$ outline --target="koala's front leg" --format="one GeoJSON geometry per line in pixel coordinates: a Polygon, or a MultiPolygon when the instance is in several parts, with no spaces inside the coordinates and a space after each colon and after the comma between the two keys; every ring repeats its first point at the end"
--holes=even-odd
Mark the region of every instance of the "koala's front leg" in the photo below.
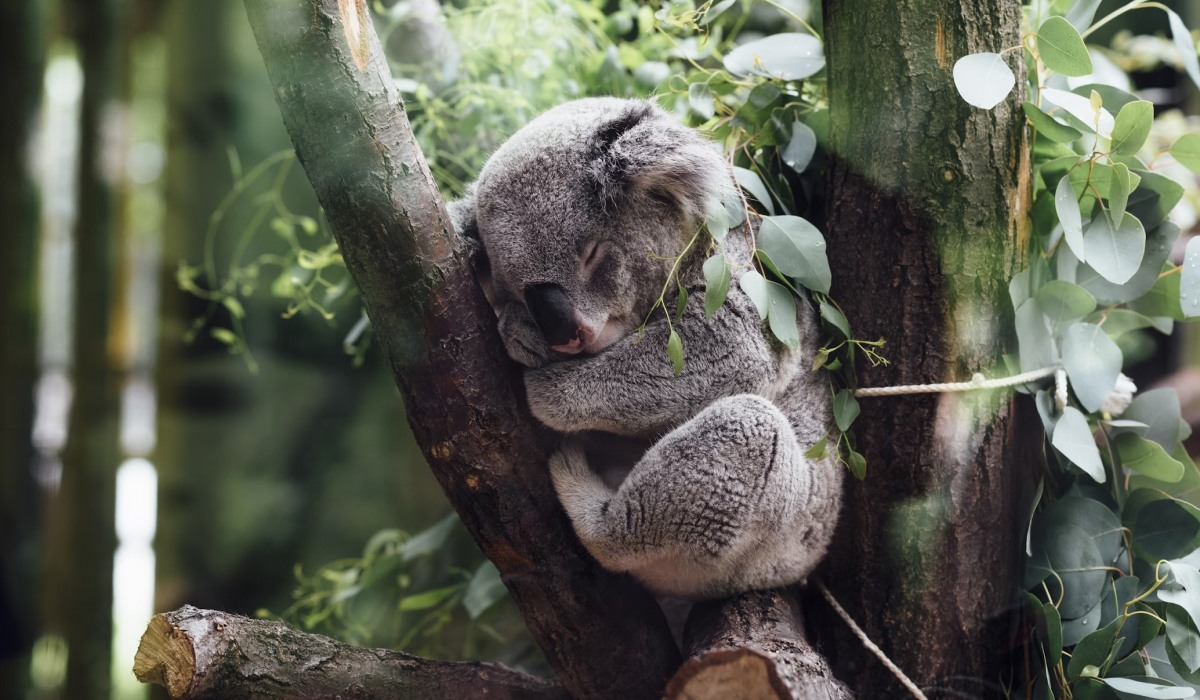
{"type": "Polygon", "coordinates": [[[552,360],[552,352],[537,327],[527,308],[519,302],[510,302],[500,307],[497,315],[499,332],[507,353],[511,359],[529,368],[538,368],[547,365],[552,360]]]}
{"type": "Polygon", "coordinates": [[[740,393],[763,393],[777,381],[778,359],[764,336],[761,320],[749,299],[737,289],[731,289],[727,303],[706,322],[702,312],[703,289],[694,292],[681,321],[673,326],[682,339],[686,366],[678,378],[665,350],[670,328],[662,315],[648,325],[641,343],[632,344],[635,334],[619,341],[599,354],[557,362],[526,373],[527,394],[533,414],[545,424],[563,433],[593,430],[640,436],[661,434],[683,423],[715,399],[740,393]]]}
{"type": "Polygon", "coordinates": [[[711,597],[793,583],[807,576],[826,551],[840,508],[843,472],[832,458],[816,462],[805,458],[789,421],[771,402],[759,396],[739,395],[719,400],[659,441],[642,458],[617,490],[609,489],[589,467],[582,449],[569,441],[549,464],[556,491],[583,544],[605,568],[631,573],[655,592],[692,598],[711,597]]]}

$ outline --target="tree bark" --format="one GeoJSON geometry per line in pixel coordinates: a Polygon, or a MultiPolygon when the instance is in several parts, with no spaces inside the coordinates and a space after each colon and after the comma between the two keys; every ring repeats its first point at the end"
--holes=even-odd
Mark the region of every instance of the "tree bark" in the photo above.
{"type": "Polygon", "coordinates": [[[850,700],[852,696],[844,685],[834,678],[828,663],[805,640],[798,601],[790,590],[779,590],[747,593],[722,601],[705,601],[694,606],[685,629],[684,645],[689,658],[667,687],[666,700],[850,700]]]}
{"type": "Polygon", "coordinates": [[[0,636],[0,697],[24,697],[27,680],[27,654],[36,629],[36,578],[41,496],[32,471],[34,449],[31,441],[34,383],[36,372],[36,255],[39,230],[38,195],[28,156],[43,83],[44,11],[41,4],[24,0],[0,0],[0,66],[0,95],[5,95],[6,108],[0,111],[0,210],[5,216],[4,254],[0,256],[0,462],[6,466],[0,470],[0,530],[6,534],[0,547],[0,627],[7,631],[0,636]]]}
{"type": "Polygon", "coordinates": [[[558,684],[521,673],[497,664],[432,661],[401,652],[352,646],[318,635],[296,631],[282,624],[186,606],[175,611],[154,616],[143,636],[135,661],[134,672],[140,681],[164,686],[172,698],[238,700],[354,698],[358,700],[455,700],[484,697],[499,700],[570,700],[569,694],[558,684]]]}
{"type": "MultiPolygon", "coordinates": [[[[831,113],[828,235],[834,294],[862,339],[886,338],[887,367],[858,367],[862,387],[966,380],[979,370],[989,376],[1006,376],[1001,358],[1012,316],[1006,285],[1029,241],[1030,176],[1019,88],[991,112],[973,108],[959,97],[951,79],[954,62],[965,54],[1020,46],[1020,3],[1013,0],[903,0],[892,3],[826,0],[824,7],[831,113]]],[[[865,480],[849,487],[842,521],[823,575],[867,633],[919,685],[990,698],[1001,675],[1008,619],[1005,610],[1019,581],[1023,517],[1033,490],[1035,461],[1016,459],[1020,431],[1041,435],[1036,425],[1019,424],[1007,391],[865,399],[854,430],[868,466],[865,480]]],[[[863,697],[900,697],[905,691],[819,603],[824,628],[834,629],[834,669],[863,697]]],[[[1019,52],[1009,52],[1019,86],[1026,84],[1019,52]]]]}
{"type": "Polygon", "coordinates": [[[344,22],[338,8],[352,13],[366,5],[352,0],[307,0],[287,3],[245,0],[248,15],[299,158],[330,221],[347,266],[357,284],[387,362],[404,397],[411,426],[434,473],[473,537],[500,571],[531,632],[565,686],[578,698],[657,698],[680,660],[663,615],[649,594],[627,578],[604,572],[578,543],[552,489],[545,466],[552,439],[528,414],[518,368],[506,356],[495,328],[495,318],[472,275],[463,241],[455,234],[404,113],[403,105],[368,20],[344,22]]]}

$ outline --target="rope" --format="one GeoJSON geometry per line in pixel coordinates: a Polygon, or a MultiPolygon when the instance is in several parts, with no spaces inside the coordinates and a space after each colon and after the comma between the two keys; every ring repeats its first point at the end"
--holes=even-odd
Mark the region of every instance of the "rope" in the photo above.
{"type": "Polygon", "coordinates": [[[912,695],[919,700],[928,700],[927,696],[888,658],[878,646],[874,644],[835,599],[832,594],[822,582],[818,580],[815,583],[825,598],[837,613],[846,623],[854,634],[868,650],[872,652],[912,695]]]}
{"type": "Polygon", "coordinates": [[[958,392],[971,390],[1000,388],[1018,385],[1052,376],[1059,370],[1056,366],[1019,374],[1011,377],[987,380],[981,373],[975,373],[970,381],[966,382],[895,386],[891,387],[861,388],[854,392],[855,397],[890,396],[895,395],[927,393],[941,393],[958,392]]]}

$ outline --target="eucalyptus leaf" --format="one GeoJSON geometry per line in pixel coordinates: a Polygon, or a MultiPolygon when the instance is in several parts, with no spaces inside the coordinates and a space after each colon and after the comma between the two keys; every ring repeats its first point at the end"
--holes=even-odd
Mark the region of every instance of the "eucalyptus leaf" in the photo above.
{"type": "Polygon", "coordinates": [[[721,307],[727,296],[731,281],[731,274],[725,256],[719,253],[706,260],[703,266],[703,271],[706,283],[704,304],[706,322],[721,307]]]}
{"type": "Polygon", "coordinates": [[[990,110],[1006,98],[1016,84],[1015,75],[998,53],[983,52],[964,56],[956,62],[953,71],[954,83],[960,95],[968,104],[986,110],[990,110]]]}
{"type": "Polygon", "coordinates": [[[1167,623],[1166,627],[1167,635],[1181,660],[1190,672],[1194,672],[1200,668],[1200,630],[1186,609],[1178,605],[1168,603],[1165,610],[1167,623]]]}
{"type": "Polygon", "coordinates": [[[848,322],[844,315],[836,308],[829,304],[822,302],[819,305],[821,317],[828,323],[840,331],[845,339],[852,338],[850,327],[848,322]]]}
{"type": "Polygon", "coordinates": [[[1085,321],[1098,324],[1102,319],[1101,328],[1110,338],[1116,339],[1128,332],[1151,327],[1153,324],[1150,318],[1138,313],[1124,309],[1113,309],[1099,312],[1086,318],[1085,321]]]}
{"type": "Polygon", "coordinates": [[[774,208],[769,192],[759,177],[754,171],[736,166],[733,169],[739,185],[761,203],[768,213],[772,215],[775,213],[774,208]]]}
{"type": "Polygon", "coordinates": [[[789,347],[794,349],[799,346],[799,335],[796,318],[795,298],[789,289],[775,282],[766,281],[769,307],[768,321],[774,336],[789,347]]]}
{"type": "Polygon", "coordinates": [[[1186,72],[1196,86],[1200,88],[1200,59],[1197,55],[1196,47],[1190,32],[1181,18],[1173,11],[1166,9],[1174,42],[1181,55],[1186,72]]]}
{"type": "Polygon", "coordinates": [[[681,339],[675,330],[672,327],[667,344],[667,354],[673,364],[675,376],[679,376],[683,369],[684,365],[684,361],[682,343],[681,339]]]}
{"type": "Polygon", "coordinates": [[[1038,133],[1057,143],[1070,143],[1082,137],[1081,132],[1072,127],[1062,124],[1027,100],[1022,105],[1025,114],[1038,133]]]}
{"type": "Polygon", "coordinates": [[[1149,135],[1153,121],[1153,106],[1149,101],[1140,100],[1124,105],[1120,110],[1115,120],[1112,136],[1112,152],[1124,156],[1135,156],[1141,148],[1149,135]]]}
{"type": "MultiPolygon", "coordinates": [[[[1165,559],[1173,559],[1189,553],[1194,549],[1191,544],[1200,530],[1200,521],[1181,502],[1166,498],[1148,503],[1139,511],[1133,531],[1135,544],[1147,556],[1154,560],[1165,559]]],[[[1169,602],[1177,602],[1163,597],[1163,591],[1159,595],[1160,599],[1169,602]]]]}
{"type": "Polygon", "coordinates": [[[1179,137],[1170,148],[1170,153],[1175,160],[1194,173],[1200,173],[1200,134],[1188,133],[1179,137]]]}
{"type": "Polygon", "coordinates": [[[1141,182],[1131,193],[1127,211],[1137,217],[1149,231],[1165,222],[1171,211],[1182,198],[1184,191],[1183,187],[1173,179],[1151,171],[1138,170],[1134,172],[1140,176],[1141,182]]]}
{"type": "Polygon", "coordinates": [[[399,547],[398,552],[404,562],[408,562],[418,557],[430,554],[441,549],[445,543],[454,526],[458,521],[458,516],[452,512],[440,520],[437,524],[416,535],[399,547]]]}
{"type": "Polygon", "coordinates": [[[1105,216],[1098,216],[1091,222],[1084,236],[1084,247],[1086,251],[1086,263],[1111,283],[1120,285],[1130,280],[1137,271],[1141,263],[1145,247],[1146,235],[1140,220],[1126,211],[1118,228],[1105,216]]]}
{"type": "Polygon", "coordinates": [[[715,102],[711,91],[708,85],[704,83],[694,83],[689,86],[688,93],[688,99],[689,105],[692,111],[705,120],[712,118],[715,113],[715,102]]]}
{"type": "Polygon", "coordinates": [[[435,607],[449,598],[460,590],[460,586],[456,585],[427,591],[415,595],[407,596],[399,601],[399,611],[415,611],[426,610],[435,607]]]}
{"type": "Polygon", "coordinates": [[[1084,673],[1085,667],[1090,666],[1101,667],[1107,660],[1116,640],[1117,627],[1121,624],[1121,620],[1115,620],[1108,625],[1090,634],[1078,643],[1072,653],[1072,657],[1068,667],[1068,677],[1075,677],[1084,673]]]}
{"type": "Polygon", "coordinates": [[[1036,298],[1039,302],[1045,315],[1055,324],[1062,325],[1067,321],[1082,318],[1093,311],[1096,306],[1096,301],[1092,295],[1082,288],[1069,282],[1058,280],[1053,280],[1042,287],[1037,293],[1036,298]]]}
{"type": "Polygon", "coordinates": [[[490,561],[485,561],[476,571],[469,583],[462,603],[473,621],[493,605],[503,599],[508,593],[507,589],[501,578],[499,571],[490,561]]]}
{"type": "Polygon", "coordinates": [[[1043,615],[1046,621],[1047,633],[1048,660],[1051,666],[1057,666],[1061,661],[1063,646],[1063,626],[1059,610],[1049,603],[1042,605],[1043,615]]]}
{"type": "Polygon", "coordinates": [[[793,123],[791,137],[787,145],[779,151],[784,162],[797,173],[803,172],[808,166],[815,152],[817,142],[815,132],[803,122],[797,120],[793,123]]]}
{"type": "Polygon", "coordinates": [[[1075,257],[1081,262],[1086,262],[1085,245],[1082,226],[1082,220],[1078,202],[1068,177],[1060,178],[1054,197],[1056,213],[1062,226],[1065,239],[1075,257]]]}
{"type": "MultiPolygon", "coordinates": [[[[1122,544],[1122,524],[1115,514],[1105,505],[1094,499],[1081,495],[1071,495],[1060,499],[1044,509],[1038,516],[1038,523],[1048,529],[1060,525],[1072,525],[1078,527],[1092,538],[1103,561],[1110,563],[1116,559],[1122,544]]],[[[1102,624],[1108,624],[1106,619],[1102,624]]]]}
{"type": "Polygon", "coordinates": [[[1147,427],[1130,429],[1120,428],[1115,433],[1131,432],[1141,437],[1156,443],[1169,453],[1173,450],[1178,441],[1178,427],[1181,421],[1181,406],[1176,390],[1172,388],[1161,388],[1139,393],[1122,415],[1123,419],[1139,423],[1147,427]]]}
{"type": "Polygon", "coordinates": [[[767,290],[767,281],[756,270],[749,270],[739,278],[739,285],[743,292],[751,299],[759,313],[761,320],[766,320],[768,316],[769,304],[767,290]]]}
{"type": "Polygon", "coordinates": [[[1118,434],[1114,439],[1114,447],[1119,453],[1123,466],[1162,482],[1173,483],[1180,481],[1184,474],[1184,465],[1174,459],[1157,443],[1147,440],[1132,432],[1118,434]]]}
{"type": "Polygon", "coordinates": [[[1064,619],[1062,623],[1063,647],[1073,647],[1089,634],[1100,628],[1101,610],[1104,601],[1097,600],[1094,606],[1086,612],[1078,617],[1070,619],[1064,619]]]}
{"type": "Polygon", "coordinates": [[[1027,299],[1017,311],[1015,321],[1018,340],[1021,372],[1029,372],[1052,366],[1058,362],[1059,355],[1047,325],[1041,305],[1036,299],[1027,299]]]}
{"type": "Polygon", "coordinates": [[[759,76],[791,81],[804,79],[820,71],[825,65],[824,49],[820,39],[809,34],[791,33],[780,33],[739,45],[726,55],[723,62],[725,68],[733,74],[741,76],[759,76]]]}
{"type": "Polygon", "coordinates": [[[1137,312],[1151,317],[1156,320],[1156,328],[1166,333],[1170,332],[1159,327],[1157,320],[1160,316],[1176,320],[1183,320],[1183,312],[1181,306],[1182,301],[1180,288],[1181,278],[1180,274],[1168,274],[1157,279],[1153,286],[1142,296],[1128,303],[1128,308],[1137,312]]]}
{"type": "Polygon", "coordinates": [[[852,474],[860,481],[865,478],[866,466],[865,457],[852,449],[848,451],[848,466],[852,474]]]}
{"type": "MultiPolygon", "coordinates": [[[[1081,126],[1088,132],[1095,133],[1097,129],[1097,110],[1093,109],[1091,102],[1088,98],[1066,91],[1053,88],[1044,88],[1042,92],[1043,97],[1051,103],[1061,108],[1075,120],[1071,123],[1076,126],[1081,126]]],[[[1099,110],[1098,125],[1100,136],[1110,137],[1115,123],[1113,115],[1101,106],[1099,110]]]]}
{"type": "Polygon", "coordinates": [[[1074,391],[1080,402],[1089,412],[1097,411],[1105,402],[1115,386],[1122,364],[1122,354],[1116,344],[1095,324],[1078,323],[1068,328],[1064,336],[1062,353],[1063,363],[1074,391]]]}
{"type": "Polygon", "coordinates": [[[1119,227],[1120,222],[1123,222],[1131,189],[1130,184],[1130,172],[1126,165],[1119,163],[1114,165],[1109,196],[1109,209],[1107,213],[1111,227],[1119,227]]]}
{"type": "Polygon", "coordinates": [[[1104,678],[1105,683],[1124,697],[1132,696],[1165,700],[1174,700],[1193,697],[1195,689],[1175,686],[1160,680],[1137,680],[1130,678],[1104,678]]]}
{"type": "Polygon", "coordinates": [[[847,389],[843,389],[836,394],[834,398],[834,413],[835,421],[840,431],[844,432],[848,431],[860,412],[860,408],[852,390],[847,389]]]}
{"type": "Polygon", "coordinates": [[[1050,69],[1068,77],[1079,77],[1091,74],[1094,69],[1089,53],[1079,33],[1065,18],[1053,16],[1042,23],[1037,32],[1037,46],[1041,60],[1050,69]]]}
{"type": "Polygon", "coordinates": [[[1105,482],[1106,475],[1099,451],[1085,417],[1074,407],[1068,405],[1055,425],[1052,446],[1099,484],[1105,482]]]}
{"type": "Polygon", "coordinates": [[[735,4],[738,0],[723,0],[710,6],[698,23],[701,26],[706,26],[724,12],[735,4]]]}
{"type": "Polygon", "coordinates": [[[1074,28],[1080,32],[1085,31],[1091,24],[1095,14],[1102,1],[1103,0],[1075,0],[1065,15],[1066,20],[1071,23],[1074,28]]]}
{"type": "Polygon", "coordinates": [[[1180,302],[1181,310],[1185,318],[1192,318],[1200,316],[1200,268],[1196,268],[1200,260],[1200,237],[1193,237],[1188,241],[1180,273],[1180,302]]]}
{"type": "Polygon", "coordinates": [[[1180,233],[1178,226],[1170,222],[1164,222],[1148,233],[1142,260],[1137,271],[1132,278],[1122,285],[1114,284],[1105,279],[1089,265],[1082,265],[1077,269],[1075,282],[1084,288],[1095,297],[1099,305],[1106,306],[1127,303],[1146,294],[1157,283],[1163,264],[1168,258],[1172,248],[1180,233]]]}
{"type": "Polygon", "coordinates": [[[766,252],[782,273],[795,279],[808,288],[821,293],[828,293],[831,282],[831,276],[824,238],[814,226],[802,218],[793,216],[768,216],[763,218],[757,241],[758,247],[766,252]]]}

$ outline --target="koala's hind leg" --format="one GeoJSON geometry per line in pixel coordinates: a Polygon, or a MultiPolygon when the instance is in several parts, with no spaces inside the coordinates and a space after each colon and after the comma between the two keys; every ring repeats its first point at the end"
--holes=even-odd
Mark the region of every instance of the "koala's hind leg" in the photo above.
{"type": "MultiPolygon", "coordinates": [[[[829,469],[827,464],[814,465],[804,458],[789,420],[769,401],[756,395],[739,395],[719,400],[657,442],[634,467],[620,487],[613,491],[590,469],[580,445],[569,442],[551,460],[551,473],[559,496],[583,544],[608,569],[631,572],[656,592],[692,597],[712,595],[797,581],[809,572],[794,572],[795,557],[778,549],[798,531],[803,532],[816,469],[829,469]]],[[[812,555],[812,564],[824,552],[812,555]]]]}

